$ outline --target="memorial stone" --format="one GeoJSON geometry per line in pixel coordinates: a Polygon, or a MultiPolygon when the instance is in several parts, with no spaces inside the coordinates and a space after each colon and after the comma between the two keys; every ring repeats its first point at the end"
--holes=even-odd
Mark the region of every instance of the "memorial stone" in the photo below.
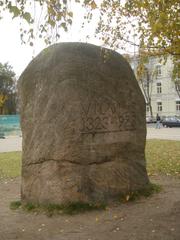
{"type": "Polygon", "coordinates": [[[90,44],[80,43],[60,43],[51,46],[41,52],[27,67],[21,76],[19,82],[21,109],[21,123],[23,142],[22,165],[22,202],[27,203],[54,203],[59,204],[73,202],[102,202],[111,201],[126,193],[144,188],[149,182],[146,170],[145,153],[144,154],[146,135],[145,110],[145,101],[131,68],[127,61],[117,52],[104,49],[90,44]]]}

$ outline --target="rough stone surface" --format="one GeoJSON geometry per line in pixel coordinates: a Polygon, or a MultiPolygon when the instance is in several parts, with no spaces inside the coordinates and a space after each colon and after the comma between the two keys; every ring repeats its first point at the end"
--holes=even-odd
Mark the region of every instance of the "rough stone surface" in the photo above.
{"type": "Polygon", "coordinates": [[[144,151],[146,134],[145,113],[145,102],[130,66],[122,56],[112,50],[104,60],[104,49],[93,45],[81,43],[59,43],[44,50],[30,63],[21,76],[19,81],[21,101],[21,123],[23,138],[22,193],[23,202],[44,203],[63,203],[80,201],[91,202],[97,202],[113,200],[123,193],[140,189],[149,183],[147,175],[144,151]]]}

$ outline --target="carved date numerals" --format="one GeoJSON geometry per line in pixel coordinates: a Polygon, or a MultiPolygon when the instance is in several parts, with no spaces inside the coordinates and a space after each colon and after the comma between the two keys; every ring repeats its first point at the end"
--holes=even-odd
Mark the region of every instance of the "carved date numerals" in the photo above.
{"type": "Polygon", "coordinates": [[[135,118],[133,114],[131,115],[127,113],[123,115],[119,115],[118,118],[118,129],[121,130],[134,130],[135,128],[135,118]]]}
{"type": "Polygon", "coordinates": [[[92,118],[93,117],[89,117],[85,119],[83,117],[82,121],[83,123],[83,127],[82,131],[86,132],[87,131],[95,131],[104,130],[106,129],[105,122],[106,119],[104,119],[104,123],[100,117],[92,118]]]}
{"type": "Polygon", "coordinates": [[[122,109],[121,103],[113,101],[111,102],[96,101],[98,100],[88,103],[86,107],[84,105],[82,108],[82,127],[81,132],[84,133],[97,133],[110,132],[125,131],[134,130],[135,128],[135,113],[129,110],[124,107],[122,109]]]}

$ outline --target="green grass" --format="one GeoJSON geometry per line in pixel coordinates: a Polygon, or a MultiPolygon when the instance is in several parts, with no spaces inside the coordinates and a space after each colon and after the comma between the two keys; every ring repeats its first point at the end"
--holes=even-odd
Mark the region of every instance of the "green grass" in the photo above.
{"type": "Polygon", "coordinates": [[[102,204],[92,204],[81,202],[77,202],[66,204],[45,204],[37,205],[30,203],[29,203],[22,205],[20,201],[14,201],[16,202],[11,202],[10,207],[13,211],[14,210],[21,208],[26,211],[30,212],[34,212],[41,213],[41,212],[45,213],[49,216],[51,216],[55,214],[66,214],[70,215],[87,212],[87,211],[100,210],[104,210],[106,209],[106,205],[102,203],[102,204]]]}
{"type": "Polygon", "coordinates": [[[21,172],[21,152],[10,152],[6,153],[0,153],[0,178],[11,178],[15,177],[20,176],[21,172]]]}
{"type": "MultiPolygon", "coordinates": [[[[101,203],[97,204],[91,203],[92,204],[81,202],[74,202],[66,204],[34,204],[32,203],[22,204],[21,201],[13,201],[15,202],[11,202],[10,207],[11,210],[16,210],[21,208],[22,209],[28,212],[44,213],[48,216],[52,216],[56,214],[65,214],[72,215],[82,213],[89,211],[98,210],[104,210],[106,209],[106,205],[105,203],[101,203]]],[[[150,183],[149,185],[142,189],[134,192],[131,192],[127,194],[119,196],[118,200],[119,200],[120,203],[125,203],[130,201],[134,201],[141,198],[142,196],[147,197],[148,197],[155,193],[159,193],[161,191],[161,187],[158,185],[150,183]]]]}
{"type": "Polygon", "coordinates": [[[146,144],[146,150],[147,170],[149,175],[160,174],[171,175],[180,177],[180,141],[157,140],[148,140],[146,144]]]}
{"type": "Polygon", "coordinates": [[[21,201],[13,201],[12,203],[11,201],[10,208],[11,210],[15,210],[21,207],[21,201]]]}
{"type": "Polygon", "coordinates": [[[134,201],[140,199],[142,197],[148,197],[155,193],[159,193],[162,189],[161,186],[157,185],[158,184],[149,183],[147,186],[139,190],[132,192],[130,192],[124,195],[119,196],[119,201],[122,202],[134,201]]]}

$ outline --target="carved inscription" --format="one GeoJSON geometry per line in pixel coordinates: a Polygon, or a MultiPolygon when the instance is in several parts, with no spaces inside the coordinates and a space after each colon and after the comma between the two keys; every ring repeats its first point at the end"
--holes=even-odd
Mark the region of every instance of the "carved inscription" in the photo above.
{"type": "Polygon", "coordinates": [[[134,130],[135,128],[135,113],[132,109],[128,109],[128,106],[126,106],[122,107],[122,103],[117,102],[108,100],[104,100],[96,99],[82,105],[82,124],[81,133],[103,133],[110,132],[127,131],[134,130]]]}

